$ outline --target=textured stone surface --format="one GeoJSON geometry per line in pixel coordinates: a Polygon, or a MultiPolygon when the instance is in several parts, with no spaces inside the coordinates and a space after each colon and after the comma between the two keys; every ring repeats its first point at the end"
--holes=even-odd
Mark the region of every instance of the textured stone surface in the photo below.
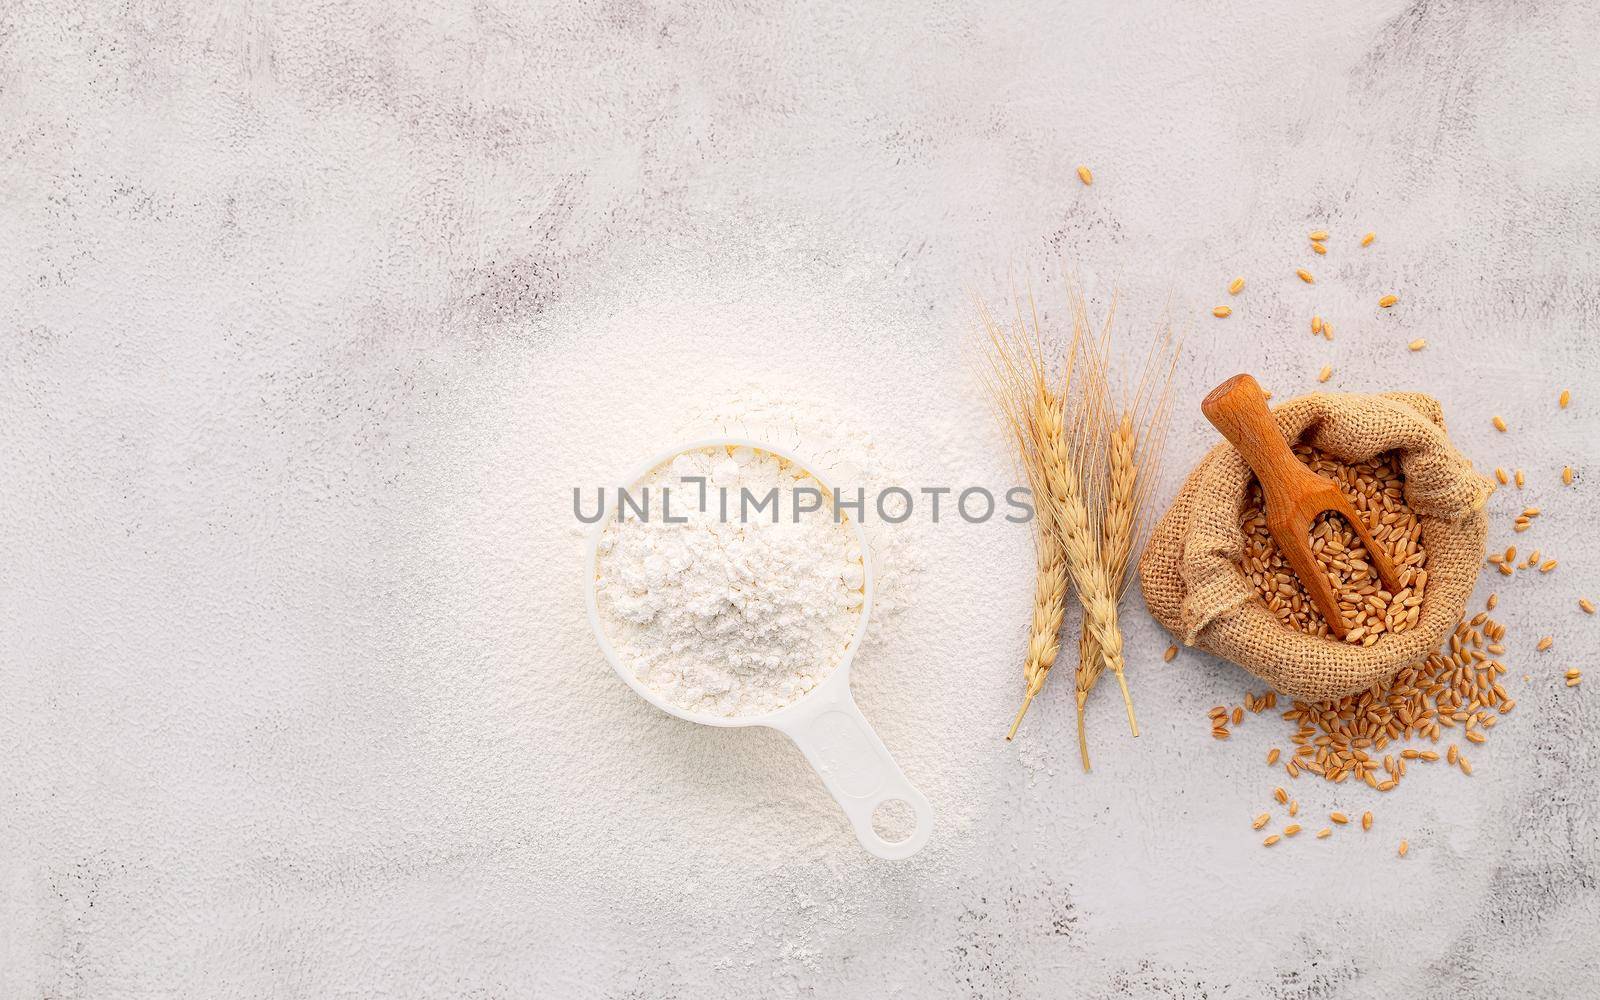
{"type": "Polygon", "coordinates": [[[495,4],[43,3],[0,4],[0,455],[0,994],[10,997],[597,996],[1557,997],[1582,995],[1600,974],[1594,690],[1561,688],[1560,669],[1593,664],[1596,627],[1574,601],[1600,592],[1592,518],[1600,319],[1600,15],[1586,2],[1277,4],[495,4]],[[1163,495],[1212,435],[1195,408],[1205,388],[1241,369],[1284,396],[1309,389],[1326,361],[1336,389],[1422,388],[1440,397],[1457,442],[1481,465],[1525,468],[1530,486],[1494,497],[1491,545],[1538,545],[1563,563],[1551,576],[1498,580],[1518,709],[1474,755],[1475,777],[1418,769],[1390,796],[1298,783],[1306,815],[1374,808],[1376,829],[1262,850],[1247,823],[1282,779],[1261,762],[1285,724],[1253,717],[1227,745],[1208,739],[1204,711],[1253,687],[1243,672],[1190,653],[1161,665],[1166,641],[1134,603],[1126,636],[1144,736],[1129,740],[1109,690],[1092,703],[1096,771],[1077,770],[1066,685],[1050,687],[1013,745],[999,740],[1016,702],[1032,560],[1026,533],[1004,525],[924,527],[911,607],[865,649],[855,677],[862,708],[941,814],[933,845],[906,865],[870,862],[794,751],[775,732],[695,729],[653,712],[610,675],[583,620],[569,492],[659,451],[691,406],[754,385],[840,411],[911,483],[1007,483],[1012,476],[962,346],[972,326],[966,294],[1065,262],[1101,297],[1116,282],[1129,330],[1147,329],[1165,305],[1189,333],[1163,495]],[[1251,283],[1227,321],[1209,318],[1236,273],[1251,283]],[[1512,537],[1509,520],[1527,502],[1546,509],[1532,532],[1512,537]],[[1313,311],[1335,322],[1332,345],[1309,338],[1313,311]],[[1307,253],[1306,231],[1332,229],[1327,258],[1307,253]]]}

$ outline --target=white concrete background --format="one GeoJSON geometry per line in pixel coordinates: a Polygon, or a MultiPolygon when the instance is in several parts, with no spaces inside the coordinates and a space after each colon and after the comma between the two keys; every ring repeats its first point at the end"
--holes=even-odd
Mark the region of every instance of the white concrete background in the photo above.
{"type": "Polygon", "coordinates": [[[1593,511],[1600,384],[1600,13],[1589,3],[727,4],[113,4],[0,2],[0,543],[0,994],[9,997],[651,997],[746,996],[1593,997],[1600,909],[1594,690],[1561,688],[1560,669],[1594,664],[1596,628],[1574,601],[1600,592],[1593,511]],[[1132,331],[1167,305],[1191,329],[1171,445],[1172,473],[1213,439],[1194,404],[1221,375],[1249,369],[1282,395],[1305,390],[1327,360],[1340,390],[1422,387],[1440,396],[1459,445],[1480,464],[1524,467],[1531,485],[1495,497],[1493,545],[1525,502],[1547,510],[1529,536],[1563,567],[1500,585],[1519,709],[1474,756],[1477,776],[1417,771],[1391,796],[1297,784],[1307,814],[1374,808],[1377,830],[1263,852],[1247,825],[1278,779],[1260,761],[1284,724],[1252,719],[1228,745],[1208,739],[1204,711],[1253,687],[1244,673],[1191,652],[1162,666],[1164,639],[1134,602],[1127,633],[1145,736],[1127,739],[1112,701],[1095,701],[1096,772],[1077,770],[1065,686],[1053,687],[1012,746],[997,738],[1015,705],[1030,573],[1027,535],[1000,527],[925,531],[910,609],[863,654],[856,689],[866,711],[941,814],[934,845],[906,865],[869,861],[793,750],[770,731],[705,732],[653,713],[607,672],[582,620],[568,490],[659,449],[690,404],[754,385],[840,409],[910,481],[1006,482],[1010,474],[963,355],[967,287],[993,292],[1005,270],[1061,263],[1122,292],[1132,331]],[[1206,315],[1235,273],[1251,281],[1227,322],[1206,315]],[[1332,345],[1306,334],[1312,310],[1336,320],[1332,345]],[[1333,230],[1327,259],[1306,254],[1305,231],[1333,230]]]}

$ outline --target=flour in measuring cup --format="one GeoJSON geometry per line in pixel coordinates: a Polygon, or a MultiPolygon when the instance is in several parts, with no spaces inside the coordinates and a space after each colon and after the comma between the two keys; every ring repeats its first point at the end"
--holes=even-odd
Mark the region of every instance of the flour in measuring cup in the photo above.
{"type": "Polygon", "coordinates": [[[795,515],[794,490],[822,487],[802,469],[764,450],[716,448],[680,454],[633,485],[628,492],[641,503],[648,487],[649,520],[628,509],[620,522],[613,515],[600,539],[596,591],[602,625],[617,654],[641,682],[680,709],[729,717],[764,714],[788,705],[812,689],[839,665],[858,625],[863,599],[863,556],[848,525],[835,520],[827,498],[819,510],[795,515]],[[759,500],[777,488],[777,523],[769,506],[741,521],[740,504],[744,491],[759,500]],[[663,489],[670,490],[670,514],[687,523],[666,523],[661,502],[663,489]],[[704,477],[704,492],[692,481],[704,477]]]}

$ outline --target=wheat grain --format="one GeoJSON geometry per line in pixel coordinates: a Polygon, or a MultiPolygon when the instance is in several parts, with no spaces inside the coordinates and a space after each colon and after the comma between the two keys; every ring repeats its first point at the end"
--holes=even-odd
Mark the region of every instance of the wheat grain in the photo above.
{"type": "Polygon", "coordinates": [[[1363,236],[1360,242],[1360,246],[1365,247],[1370,246],[1375,239],[1375,233],[1369,232],[1363,236]]]}
{"type": "Polygon", "coordinates": [[[1081,182],[1086,186],[1092,185],[1094,177],[1091,171],[1087,166],[1079,165],[1076,170],[1077,175],[1081,182]]]}
{"type": "Polygon", "coordinates": [[[1295,273],[1302,281],[1308,284],[1314,284],[1315,280],[1312,274],[1308,271],[1302,268],[1303,269],[1296,269],[1295,273]]]}
{"type": "Polygon", "coordinates": [[[1225,318],[1231,315],[1232,309],[1225,305],[1220,305],[1215,307],[1212,311],[1213,316],[1219,318],[1225,318]]]}
{"type": "Polygon", "coordinates": [[[1558,404],[1559,408],[1564,409],[1568,407],[1571,397],[1570,391],[1563,389],[1558,398],[1558,404]]]}
{"type": "MultiPolygon", "coordinates": [[[[1321,518],[1313,526],[1310,536],[1314,557],[1333,582],[1351,630],[1343,641],[1360,645],[1374,645],[1383,635],[1405,633],[1417,624],[1426,584],[1426,550],[1422,543],[1421,523],[1403,501],[1405,484],[1396,454],[1384,453],[1360,463],[1348,464],[1302,444],[1295,447],[1296,456],[1316,473],[1338,484],[1401,573],[1402,590],[1392,596],[1380,588],[1361,542],[1340,518],[1321,518]]],[[[1327,626],[1268,530],[1259,484],[1252,482],[1239,523],[1246,542],[1240,569],[1269,611],[1287,626],[1316,636],[1330,636],[1327,626]]]]}
{"type": "MultiPolygon", "coordinates": [[[[1440,754],[1432,750],[1401,749],[1397,760],[1392,752],[1383,756],[1381,766],[1388,778],[1378,780],[1380,764],[1373,756],[1391,743],[1411,738],[1439,739],[1441,729],[1461,727],[1468,742],[1482,744],[1497,715],[1507,715],[1516,705],[1495,678],[1506,671],[1496,658],[1505,651],[1505,626],[1490,619],[1485,611],[1460,622],[1444,647],[1420,662],[1404,668],[1391,679],[1339,700],[1311,704],[1297,701],[1283,717],[1299,726],[1293,736],[1295,760],[1312,773],[1336,784],[1352,776],[1381,792],[1394,788],[1406,773],[1406,761],[1438,762],[1440,754]]],[[[1459,767],[1463,755],[1453,743],[1444,757],[1450,765],[1459,767]]],[[[1470,761],[1463,773],[1471,772],[1470,761]]]]}
{"type": "Polygon", "coordinates": [[[1392,293],[1381,297],[1378,304],[1382,308],[1389,308],[1395,305],[1398,301],[1398,297],[1392,293]]]}
{"type": "Polygon", "coordinates": [[[1496,430],[1502,432],[1506,432],[1508,428],[1505,420],[1499,414],[1492,417],[1492,423],[1496,430]]]}
{"type": "Polygon", "coordinates": [[[1232,295],[1238,295],[1245,287],[1245,279],[1241,276],[1236,278],[1228,285],[1228,292],[1232,295]]]}

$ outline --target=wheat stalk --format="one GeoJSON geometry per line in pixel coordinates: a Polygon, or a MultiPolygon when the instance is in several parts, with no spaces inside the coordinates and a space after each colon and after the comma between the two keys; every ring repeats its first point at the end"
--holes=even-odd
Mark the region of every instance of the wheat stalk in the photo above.
{"type": "MultiPolygon", "coordinates": [[[[1131,553],[1136,515],[1135,498],[1137,476],[1135,432],[1131,415],[1125,410],[1107,442],[1107,482],[1105,510],[1101,525],[1100,558],[1104,573],[1113,582],[1119,599],[1125,585],[1127,564],[1131,553]]],[[[1087,771],[1089,764],[1084,717],[1087,699],[1108,660],[1092,630],[1085,629],[1080,647],[1080,656],[1075,682],[1080,755],[1087,771]]],[[[1113,665],[1129,715],[1130,728],[1136,737],[1138,732],[1124,672],[1119,661],[1113,665]]]]}
{"type": "MultiPolygon", "coordinates": [[[[1088,325],[1082,294],[1075,293],[1070,347],[1058,387],[1051,386],[1038,351],[1038,316],[1034,311],[1034,336],[1025,339],[1031,379],[1010,379],[1025,419],[1014,419],[1014,425],[1027,430],[1021,449],[1042,475],[1045,490],[1036,492],[1038,509],[1058,534],[1071,580],[1085,611],[1082,619],[1108,665],[1122,675],[1122,634],[1117,625],[1117,598],[1120,594],[1101,561],[1101,500],[1098,473],[1102,465],[1101,431],[1106,421],[1106,394],[1091,389],[1070,401],[1072,374],[1088,325]]],[[[1138,735],[1138,721],[1133,713],[1133,698],[1124,699],[1131,727],[1138,735]]],[[[1019,330],[1027,330],[1018,305],[1019,330]]],[[[1089,357],[1098,357],[1103,351],[1091,348],[1089,357]]]]}
{"type": "MultiPolygon", "coordinates": [[[[1064,617],[1067,580],[1064,550],[1047,508],[1038,511],[1038,527],[1036,531],[1036,575],[1035,596],[1028,650],[1024,666],[1025,692],[1023,701],[1006,737],[1012,740],[1035,696],[1042,690],[1049,672],[1059,654],[1061,625],[1064,617]]],[[[1036,462],[1029,465],[1029,478],[1037,496],[1047,488],[1036,462]]]]}
{"type": "Polygon", "coordinates": [[[1059,370],[1051,371],[1042,327],[1030,291],[1025,316],[1022,297],[1013,295],[1015,314],[1010,324],[997,321],[979,301],[978,311],[987,334],[989,362],[985,376],[990,397],[1015,446],[1036,502],[1036,585],[1028,648],[1024,666],[1024,698],[1006,738],[1012,739],[1034,698],[1040,693],[1059,654],[1061,624],[1064,616],[1068,575],[1066,547],[1057,523],[1048,455],[1056,449],[1064,434],[1062,416],[1078,350],[1076,338],[1067,346],[1059,370]]]}
{"type": "Polygon", "coordinates": [[[1035,499],[1037,513],[1035,598],[1024,674],[1025,696],[1007,737],[1012,738],[1059,655],[1067,585],[1069,580],[1085,609],[1076,682],[1081,751],[1087,768],[1087,748],[1082,725],[1084,704],[1104,666],[1117,675],[1132,733],[1138,736],[1138,726],[1125,676],[1118,611],[1151,477],[1139,473],[1157,436],[1139,433],[1163,427],[1171,368],[1156,363],[1167,356],[1163,347],[1151,352],[1130,403],[1114,416],[1107,376],[1112,310],[1098,336],[1090,335],[1085,298],[1073,287],[1071,337],[1066,343],[1047,344],[1031,292],[1025,297],[1013,295],[1014,316],[1009,324],[997,321],[980,302],[978,308],[988,340],[987,380],[990,397],[1012,437],[1035,499]],[[1081,366],[1087,385],[1074,396],[1074,374],[1081,366]]]}
{"type": "MultiPolygon", "coordinates": [[[[1148,527],[1146,501],[1156,478],[1155,472],[1169,409],[1170,383],[1177,355],[1175,344],[1169,335],[1159,338],[1146,359],[1133,398],[1118,410],[1116,426],[1106,437],[1105,485],[1105,511],[1101,522],[1100,555],[1104,572],[1113,583],[1117,600],[1125,591],[1131,578],[1128,572],[1137,537],[1148,527]]],[[[1116,672],[1134,736],[1138,734],[1122,664],[1105,656],[1094,631],[1086,629],[1080,642],[1079,661],[1075,678],[1079,747],[1084,769],[1090,768],[1084,718],[1087,699],[1107,664],[1116,672]]],[[[1110,318],[1098,351],[1089,366],[1091,391],[1109,398],[1107,379],[1110,318]]]]}
{"type": "MultiPolygon", "coordinates": [[[[1118,601],[1120,587],[1115,587],[1101,556],[1102,505],[1085,503],[1085,495],[1090,481],[1080,476],[1083,465],[1065,448],[1057,447],[1046,450],[1046,466],[1057,523],[1067,554],[1072,580],[1084,609],[1084,627],[1100,649],[1103,661],[1120,676],[1123,668],[1122,640],[1118,622],[1118,601]]],[[[1089,434],[1094,423],[1092,402],[1076,422],[1089,434]]],[[[1124,684],[1125,703],[1132,732],[1138,736],[1137,721],[1124,684]]]]}

